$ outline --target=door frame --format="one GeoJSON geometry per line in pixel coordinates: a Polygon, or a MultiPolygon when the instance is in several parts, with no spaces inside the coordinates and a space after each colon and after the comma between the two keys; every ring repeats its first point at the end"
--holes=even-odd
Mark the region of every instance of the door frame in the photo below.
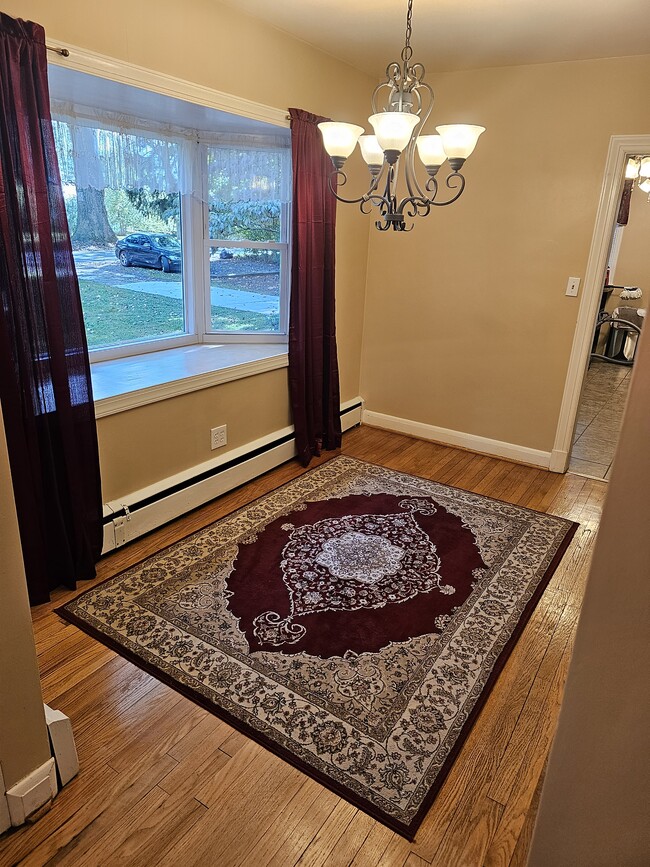
{"type": "Polygon", "coordinates": [[[594,229],[583,286],[555,439],[549,465],[551,471],[564,473],[568,468],[579,402],[588,365],[597,313],[601,299],[603,282],[613,229],[617,214],[624,180],[624,169],[628,156],[640,153],[650,153],[650,135],[611,136],[594,229]]]}

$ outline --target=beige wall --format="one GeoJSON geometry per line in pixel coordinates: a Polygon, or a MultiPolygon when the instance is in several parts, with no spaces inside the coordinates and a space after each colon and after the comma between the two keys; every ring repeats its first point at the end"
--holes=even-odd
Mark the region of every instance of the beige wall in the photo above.
{"type": "MultiPolygon", "coordinates": [[[[296,107],[350,121],[367,116],[369,95],[374,82],[362,74],[299,41],[213,0],[138,0],[113,0],[109,3],[90,3],[80,0],[5,0],[2,11],[44,25],[49,43],[59,40],[278,108],[296,107]]],[[[209,447],[209,429],[217,424],[228,424],[230,446],[249,442],[290,423],[286,371],[279,371],[221,386],[100,420],[98,424],[105,500],[116,498],[214,456],[209,447]]],[[[337,248],[337,318],[342,401],[358,396],[367,253],[368,221],[353,208],[340,209],[337,248]]]]}
{"type": "Polygon", "coordinates": [[[650,454],[647,447],[650,436],[650,339],[646,333],[640,344],[632,378],[629,399],[590,572],[558,728],[547,773],[528,867],[641,867],[648,864],[650,852],[650,824],[647,817],[650,800],[650,751],[648,747],[648,721],[650,717],[650,645],[647,638],[650,611],[650,454]]]}
{"type": "MultiPolygon", "coordinates": [[[[468,188],[461,200],[449,209],[438,209],[407,235],[379,234],[354,207],[339,207],[337,290],[339,345],[343,400],[362,394],[370,410],[538,449],[552,449],[579,301],[564,296],[567,276],[584,274],[610,135],[647,132],[647,117],[634,84],[650,74],[650,56],[439,74],[431,77],[437,96],[434,122],[472,120],[489,127],[467,167],[468,188]]],[[[183,6],[172,0],[89,5],[78,0],[7,0],[5,11],[42,22],[52,42],[59,39],[274,106],[296,105],[347,120],[362,120],[368,111],[369,79],[301,42],[217,2],[197,0],[183,6]]],[[[184,398],[102,420],[99,425],[106,500],[212,456],[204,445],[215,414],[237,430],[236,442],[247,442],[272,431],[276,424],[259,412],[230,418],[230,407],[254,406],[262,386],[276,417],[288,418],[286,375],[270,374],[230,386],[219,413],[221,386],[188,401],[184,398]],[[151,444],[160,436],[160,418],[169,418],[179,431],[176,442],[151,444]],[[130,475],[124,471],[123,454],[130,441],[130,475]],[[186,424],[189,403],[197,411],[186,424]]],[[[352,194],[364,184],[364,170],[358,159],[353,162],[352,194]]]]}
{"type": "Polygon", "coordinates": [[[615,271],[613,275],[612,282],[626,286],[639,286],[644,292],[644,300],[640,302],[643,307],[647,307],[647,300],[650,295],[650,204],[648,194],[644,193],[635,186],[631,198],[629,220],[623,231],[623,235],[615,271]]]}
{"type": "Polygon", "coordinates": [[[0,410],[0,552],[0,653],[0,764],[7,789],[47,761],[50,755],[30,613],[7,451],[3,418],[0,410]]]}
{"type": "Polygon", "coordinates": [[[292,423],[287,400],[287,369],[281,369],[195,392],[100,419],[98,425],[104,503],[113,500],[195,465],[214,458],[218,453],[210,450],[210,429],[226,422],[228,426],[228,449],[244,445],[256,437],[281,429],[292,423]]]}
{"type": "Polygon", "coordinates": [[[650,133],[647,109],[638,96],[638,83],[650,77],[650,56],[460,72],[430,76],[437,95],[434,122],[472,122],[488,127],[466,167],[467,189],[455,206],[438,209],[406,235],[370,233],[361,390],[369,410],[547,451],[552,448],[580,299],[564,296],[568,276],[584,276],[610,135],[650,133]]]}

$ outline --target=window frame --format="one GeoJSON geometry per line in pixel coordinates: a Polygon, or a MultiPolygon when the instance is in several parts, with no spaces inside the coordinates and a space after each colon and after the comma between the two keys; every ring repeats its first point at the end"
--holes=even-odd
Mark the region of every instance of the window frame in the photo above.
{"type": "MultiPolygon", "coordinates": [[[[202,304],[199,323],[200,343],[286,343],[288,339],[289,323],[289,303],[291,287],[291,202],[281,202],[281,217],[280,222],[281,240],[277,242],[236,241],[211,237],[209,229],[209,214],[208,143],[199,145],[202,152],[200,162],[202,173],[202,201],[194,203],[199,205],[201,212],[201,225],[203,237],[202,264],[203,294],[195,308],[197,312],[202,304]],[[211,328],[210,251],[215,246],[222,248],[276,250],[280,251],[280,282],[279,329],[275,332],[236,332],[216,331],[211,328]]],[[[289,158],[292,154],[288,146],[289,158]]]]}
{"type": "MultiPolygon", "coordinates": [[[[281,228],[283,239],[279,242],[237,242],[209,238],[207,195],[202,196],[203,201],[191,194],[179,193],[181,208],[180,230],[183,255],[182,271],[185,331],[180,334],[126,342],[116,345],[88,350],[91,363],[123,358],[132,358],[166,349],[204,344],[286,344],[288,339],[289,302],[291,278],[291,202],[282,203],[281,228]],[[209,251],[214,245],[266,249],[278,249],[281,255],[280,302],[280,326],[278,332],[221,332],[211,330],[209,251]]],[[[91,77],[99,75],[114,82],[172,97],[185,102],[245,117],[283,129],[288,127],[286,113],[279,109],[252,102],[175,79],[171,89],[167,76],[163,79],[156,73],[142,68],[148,80],[145,85],[124,72],[121,63],[94,53],[74,50],[82,56],[78,69],[91,77]],[[106,68],[108,59],[112,68],[106,68]]],[[[190,127],[183,127],[179,136],[171,135],[171,139],[182,138],[194,145],[191,159],[198,159],[201,181],[207,189],[207,150],[190,127]]],[[[134,118],[144,134],[161,135],[146,119],[134,118]]],[[[69,63],[54,64],[64,66],[76,66],[69,63]]],[[[290,160],[291,150],[287,141],[290,160]]]]}

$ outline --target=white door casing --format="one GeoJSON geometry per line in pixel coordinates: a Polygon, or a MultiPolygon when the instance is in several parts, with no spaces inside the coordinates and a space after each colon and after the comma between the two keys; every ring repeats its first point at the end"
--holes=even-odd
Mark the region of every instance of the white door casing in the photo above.
{"type": "Polygon", "coordinates": [[[617,215],[624,178],[624,167],[629,156],[641,153],[650,153],[650,135],[611,136],[593,236],[585,276],[558,423],[549,469],[561,473],[566,471],[569,461],[578,407],[590,353],[597,313],[600,302],[612,231],[617,215]]]}

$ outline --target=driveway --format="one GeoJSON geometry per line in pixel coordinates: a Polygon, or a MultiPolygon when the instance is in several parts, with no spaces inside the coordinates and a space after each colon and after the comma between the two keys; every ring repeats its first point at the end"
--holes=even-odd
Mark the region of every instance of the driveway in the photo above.
{"type": "MultiPolygon", "coordinates": [[[[280,297],[263,291],[265,286],[272,286],[277,283],[278,270],[271,264],[251,264],[243,258],[239,261],[235,259],[211,262],[211,305],[234,310],[266,314],[278,313],[280,297]],[[247,282],[256,286],[255,291],[248,291],[231,285],[235,282],[247,282]]],[[[167,274],[151,269],[135,267],[125,268],[119,264],[113,252],[102,249],[92,248],[75,251],[74,256],[78,277],[83,280],[94,281],[127,290],[178,299],[182,298],[182,285],[179,274],[167,274]]]]}

